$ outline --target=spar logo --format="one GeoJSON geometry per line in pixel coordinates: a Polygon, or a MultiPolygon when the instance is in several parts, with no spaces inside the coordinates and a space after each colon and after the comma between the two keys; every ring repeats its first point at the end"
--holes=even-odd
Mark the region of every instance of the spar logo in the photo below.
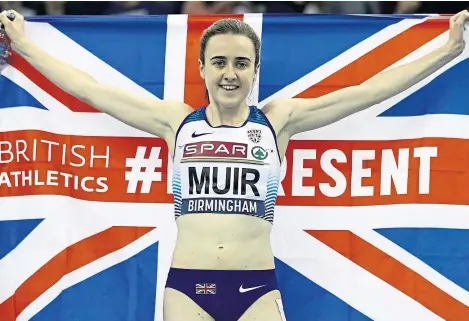
{"type": "Polygon", "coordinates": [[[263,148],[259,146],[256,146],[251,149],[251,154],[255,159],[259,160],[263,160],[267,158],[268,156],[268,152],[263,148]]]}
{"type": "Polygon", "coordinates": [[[209,142],[200,142],[188,144],[184,146],[183,154],[183,158],[217,157],[228,158],[247,158],[247,152],[248,148],[247,144],[228,142],[207,141],[209,142]]]}

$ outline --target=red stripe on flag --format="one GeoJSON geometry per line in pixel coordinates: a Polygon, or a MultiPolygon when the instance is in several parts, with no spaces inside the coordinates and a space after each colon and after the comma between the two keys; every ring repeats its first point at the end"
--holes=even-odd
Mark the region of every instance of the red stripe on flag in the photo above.
{"type": "Polygon", "coordinates": [[[154,229],[153,227],[112,227],[106,230],[82,240],[68,247],[54,257],[43,266],[30,277],[16,290],[15,294],[0,304],[0,314],[2,321],[15,321],[18,315],[24,311],[29,305],[66,275],[90,263],[122,248],[128,245],[154,229]]]}
{"type": "Polygon", "coordinates": [[[385,42],[338,71],[297,95],[298,98],[315,98],[338,90],[347,87],[360,84],[402,59],[420,47],[448,30],[449,26],[448,20],[427,20],[408,29],[389,40],[385,42]]]}
{"type": "Polygon", "coordinates": [[[11,58],[10,66],[11,65],[22,73],[40,88],[71,110],[75,112],[99,112],[99,111],[75,97],[69,94],[61,89],[49,80],[18,54],[14,53],[11,58]]]}
{"type": "Polygon", "coordinates": [[[203,106],[207,105],[208,101],[205,97],[205,85],[202,78],[200,77],[199,66],[200,39],[205,29],[217,21],[222,19],[229,18],[243,20],[243,15],[203,15],[199,16],[189,16],[187,23],[187,38],[186,49],[185,72],[184,102],[193,108],[197,109],[203,106]]]}
{"type": "Polygon", "coordinates": [[[331,231],[307,230],[306,232],[353,262],[415,300],[445,320],[450,321],[454,321],[469,320],[469,307],[460,302],[400,262],[361,238],[349,231],[331,231]]]}

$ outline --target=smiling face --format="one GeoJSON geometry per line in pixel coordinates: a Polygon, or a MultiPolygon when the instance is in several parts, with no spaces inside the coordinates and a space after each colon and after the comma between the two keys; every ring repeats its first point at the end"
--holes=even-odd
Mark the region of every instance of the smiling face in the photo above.
{"type": "Polygon", "coordinates": [[[235,108],[243,104],[251,89],[256,75],[257,69],[255,65],[256,57],[253,42],[247,37],[243,35],[226,34],[214,35],[209,40],[205,52],[205,61],[199,61],[200,69],[200,75],[204,80],[209,93],[210,102],[215,102],[218,106],[226,108],[235,108]]]}

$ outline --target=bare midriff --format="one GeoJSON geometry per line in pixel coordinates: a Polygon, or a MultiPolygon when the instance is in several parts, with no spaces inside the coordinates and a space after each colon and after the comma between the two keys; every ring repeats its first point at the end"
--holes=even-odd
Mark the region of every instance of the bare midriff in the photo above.
{"type": "Polygon", "coordinates": [[[239,214],[190,214],[181,216],[177,219],[178,235],[172,261],[172,268],[224,270],[265,270],[274,268],[274,260],[270,242],[271,223],[257,217],[239,214]]]}

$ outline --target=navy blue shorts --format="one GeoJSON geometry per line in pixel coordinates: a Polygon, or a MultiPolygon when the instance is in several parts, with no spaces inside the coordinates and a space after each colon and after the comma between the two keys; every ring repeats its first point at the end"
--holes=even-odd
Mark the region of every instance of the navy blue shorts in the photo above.
{"type": "Polygon", "coordinates": [[[213,318],[217,321],[237,321],[254,302],[264,295],[278,288],[275,270],[238,270],[234,271],[226,270],[198,270],[171,268],[169,272],[166,287],[182,292],[196,303],[213,318]]]}

